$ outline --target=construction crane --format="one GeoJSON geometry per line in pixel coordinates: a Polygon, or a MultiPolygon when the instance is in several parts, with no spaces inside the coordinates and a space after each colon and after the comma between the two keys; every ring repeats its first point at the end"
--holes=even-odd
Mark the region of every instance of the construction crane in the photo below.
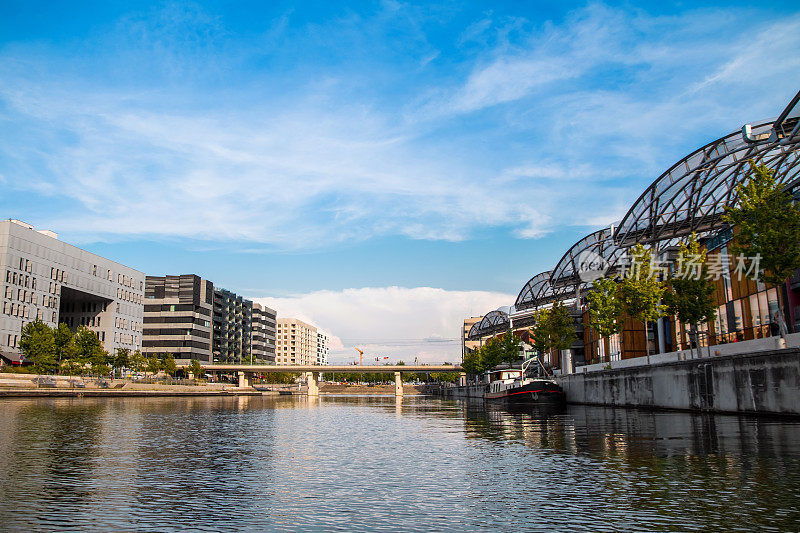
{"type": "Polygon", "coordinates": [[[355,350],[359,352],[360,356],[360,360],[359,364],[362,365],[363,365],[363,351],[356,347],[355,346],[355,350]]]}

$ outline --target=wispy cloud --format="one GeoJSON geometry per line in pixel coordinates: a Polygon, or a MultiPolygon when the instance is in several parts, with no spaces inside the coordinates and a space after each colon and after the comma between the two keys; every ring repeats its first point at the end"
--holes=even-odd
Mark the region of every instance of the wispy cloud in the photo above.
{"type": "Polygon", "coordinates": [[[771,20],[755,11],[694,11],[679,16],[659,17],[595,3],[572,12],[560,23],[481,15],[451,37],[453,45],[471,52],[440,62],[442,51],[428,40],[425,18],[407,5],[387,3],[378,12],[341,17],[321,26],[292,27],[292,14],[282,14],[260,35],[242,40],[220,18],[198,7],[179,4],[130,16],[77,45],[81,55],[39,43],[7,43],[0,51],[0,106],[3,121],[0,170],[9,191],[0,207],[9,208],[23,199],[36,224],[51,226],[79,240],[139,237],[180,237],[241,243],[242,248],[308,249],[394,234],[420,239],[464,240],[486,227],[502,227],[522,238],[537,238],[559,225],[594,223],[617,217],[643,186],[692,147],[745,122],[775,113],[796,88],[800,43],[800,17],[771,20]],[[300,61],[289,70],[249,68],[258,62],[297,59],[289,50],[305,45],[328,49],[337,58],[330,34],[345,48],[373,36],[380,54],[397,59],[397,72],[391,72],[372,56],[356,55],[352,69],[343,62],[300,61]],[[379,39],[394,24],[407,48],[379,39]]]}

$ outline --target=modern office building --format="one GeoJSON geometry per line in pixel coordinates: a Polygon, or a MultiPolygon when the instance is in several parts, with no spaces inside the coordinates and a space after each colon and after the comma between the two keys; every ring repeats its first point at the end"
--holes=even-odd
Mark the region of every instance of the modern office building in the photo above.
{"type": "Polygon", "coordinates": [[[470,330],[473,325],[481,321],[483,317],[470,317],[464,320],[462,327],[461,344],[461,348],[462,361],[464,360],[464,356],[470,351],[480,346],[480,340],[468,340],[470,330]]]}
{"type": "Polygon", "coordinates": [[[213,325],[213,338],[212,349],[214,362],[227,363],[251,363],[251,346],[252,324],[253,302],[225,289],[217,288],[214,291],[213,325]]]}
{"type": "Polygon", "coordinates": [[[180,363],[195,359],[201,362],[211,362],[212,318],[214,299],[214,284],[193,274],[186,275],[146,276],[145,285],[144,328],[143,353],[147,355],[170,353],[180,363]]]}
{"type": "Polygon", "coordinates": [[[317,360],[317,331],[315,327],[297,319],[291,318],[278,318],[277,323],[276,356],[276,364],[281,365],[315,365],[317,360]]]}
{"type": "Polygon", "coordinates": [[[328,338],[326,334],[318,330],[317,335],[317,353],[316,364],[321,365],[328,365],[328,338]]]}
{"type": "Polygon", "coordinates": [[[113,353],[118,348],[138,349],[142,347],[142,332],[144,289],[144,273],[63,242],[52,231],[36,230],[29,224],[16,220],[0,221],[0,267],[4,272],[5,282],[2,287],[3,306],[0,318],[0,351],[19,358],[19,345],[22,327],[27,323],[38,319],[52,327],[65,322],[74,332],[82,325],[95,332],[106,350],[113,353]]]}
{"type": "Polygon", "coordinates": [[[257,303],[253,303],[252,310],[251,352],[254,362],[262,362],[274,365],[276,357],[276,311],[270,308],[257,303]]]}

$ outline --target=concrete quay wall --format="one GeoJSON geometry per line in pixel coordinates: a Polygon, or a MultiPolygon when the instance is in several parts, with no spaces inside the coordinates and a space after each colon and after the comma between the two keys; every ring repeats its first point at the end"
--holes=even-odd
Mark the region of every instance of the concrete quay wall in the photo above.
{"type": "Polygon", "coordinates": [[[718,412],[784,415],[800,415],[800,348],[789,348],[751,353],[743,353],[605,370],[596,370],[558,376],[557,381],[564,388],[568,402],[599,405],[711,411],[718,412]]]}

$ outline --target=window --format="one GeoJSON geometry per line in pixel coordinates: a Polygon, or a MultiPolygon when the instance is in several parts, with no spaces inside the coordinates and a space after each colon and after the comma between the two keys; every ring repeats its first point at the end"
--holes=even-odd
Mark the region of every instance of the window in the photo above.
{"type": "Polygon", "coordinates": [[[93,275],[96,276],[97,276],[97,265],[93,265],[92,272],[93,275]]]}

